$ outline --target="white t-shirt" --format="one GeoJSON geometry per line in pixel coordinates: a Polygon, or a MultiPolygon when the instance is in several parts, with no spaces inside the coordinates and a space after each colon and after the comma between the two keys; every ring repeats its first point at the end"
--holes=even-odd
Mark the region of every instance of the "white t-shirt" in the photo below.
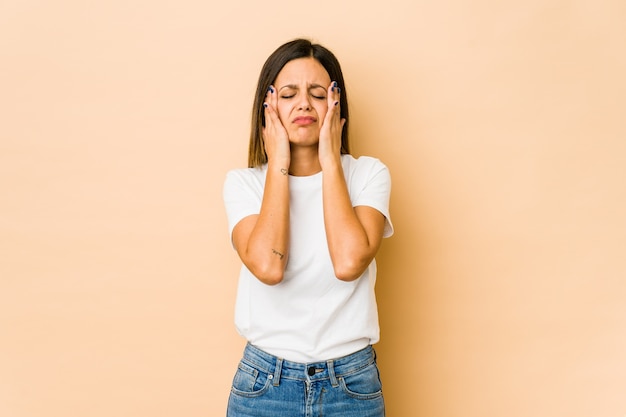
{"type": "MultiPolygon", "coordinates": [[[[290,241],[289,256],[282,283],[272,286],[262,283],[243,265],[240,272],[235,311],[235,322],[238,332],[252,344],[278,357],[297,362],[316,362],[344,356],[379,341],[378,315],[374,289],[376,277],[376,264],[373,260],[361,277],[351,282],[344,282],[335,277],[326,239],[322,201],[322,173],[304,177],[289,176],[290,208],[290,241]]],[[[369,157],[355,158],[349,155],[342,155],[342,163],[352,206],[370,206],[381,212],[386,219],[383,237],[394,234],[389,214],[389,201],[391,182],[388,168],[377,159],[369,157]]],[[[245,217],[260,212],[267,166],[259,168],[236,169],[228,172],[224,187],[224,198],[228,219],[230,234],[237,223],[245,217]]]]}

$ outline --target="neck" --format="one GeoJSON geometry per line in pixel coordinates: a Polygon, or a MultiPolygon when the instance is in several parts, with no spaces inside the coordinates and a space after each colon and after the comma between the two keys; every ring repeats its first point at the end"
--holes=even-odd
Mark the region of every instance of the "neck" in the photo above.
{"type": "Polygon", "coordinates": [[[321,166],[319,160],[317,146],[313,147],[296,147],[292,146],[291,151],[291,159],[289,173],[294,176],[308,176],[313,175],[321,171],[321,166]]]}

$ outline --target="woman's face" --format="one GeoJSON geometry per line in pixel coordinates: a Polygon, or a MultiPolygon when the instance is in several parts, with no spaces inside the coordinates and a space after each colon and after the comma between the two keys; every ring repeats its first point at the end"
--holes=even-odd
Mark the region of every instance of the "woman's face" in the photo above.
{"type": "Polygon", "coordinates": [[[288,62],[279,73],[274,84],[278,94],[277,105],[278,116],[286,129],[292,145],[312,146],[318,144],[320,131],[322,125],[328,109],[327,94],[331,81],[329,75],[323,66],[313,58],[300,58],[288,62]]]}

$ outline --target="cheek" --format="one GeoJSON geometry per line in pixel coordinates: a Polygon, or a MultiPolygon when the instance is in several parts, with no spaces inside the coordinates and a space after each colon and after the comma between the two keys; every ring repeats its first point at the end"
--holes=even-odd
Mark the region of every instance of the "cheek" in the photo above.
{"type": "Polygon", "coordinates": [[[285,126],[288,121],[290,112],[288,106],[284,105],[281,105],[280,102],[277,106],[277,110],[278,116],[281,121],[285,126]]]}
{"type": "Polygon", "coordinates": [[[326,103],[325,103],[317,106],[316,105],[316,109],[320,123],[321,124],[325,118],[328,110],[328,107],[326,103]]]}

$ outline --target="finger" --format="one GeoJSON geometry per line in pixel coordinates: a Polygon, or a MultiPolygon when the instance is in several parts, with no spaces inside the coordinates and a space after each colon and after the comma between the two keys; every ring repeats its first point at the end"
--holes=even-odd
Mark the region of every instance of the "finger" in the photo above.
{"type": "Polygon", "coordinates": [[[262,104],[264,115],[264,119],[265,123],[264,128],[266,128],[269,122],[269,115],[267,109],[269,105],[268,100],[269,102],[269,96],[270,92],[269,88],[268,88],[262,104]]]}
{"type": "Polygon", "coordinates": [[[329,123],[329,126],[336,123],[340,121],[340,105],[339,100],[330,101],[325,119],[326,122],[329,123]]]}
{"type": "Polygon", "coordinates": [[[266,102],[264,104],[265,111],[266,127],[270,126],[275,128],[281,124],[280,119],[279,121],[278,115],[275,109],[270,103],[266,102]]]}
{"type": "Polygon", "coordinates": [[[333,81],[331,90],[331,94],[334,101],[339,101],[340,99],[341,93],[341,89],[336,81],[333,81]]]}
{"type": "Polygon", "coordinates": [[[341,89],[336,81],[333,81],[329,87],[328,102],[328,108],[332,116],[339,113],[340,101],[340,97],[341,89]]]}
{"type": "Polygon", "coordinates": [[[271,106],[275,109],[277,108],[278,94],[274,86],[270,85],[269,90],[269,98],[271,106]]]}
{"type": "Polygon", "coordinates": [[[266,94],[265,101],[263,104],[265,110],[266,122],[276,123],[277,115],[275,110],[276,106],[276,102],[275,98],[276,94],[275,95],[276,91],[274,87],[270,85],[266,94]]]}
{"type": "Polygon", "coordinates": [[[329,110],[333,108],[335,106],[335,102],[338,101],[337,92],[338,88],[339,88],[336,81],[332,81],[328,88],[327,95],[327,102],[328,108],[329,110]]]}
{"type": "Polygon", "coordinates": [[[339,101],[340,99],[341,89],[336,81],[333,82],[334,86],[332,87],[334,87],[332,91],[333,91],[335,101],[339,101]]]}

